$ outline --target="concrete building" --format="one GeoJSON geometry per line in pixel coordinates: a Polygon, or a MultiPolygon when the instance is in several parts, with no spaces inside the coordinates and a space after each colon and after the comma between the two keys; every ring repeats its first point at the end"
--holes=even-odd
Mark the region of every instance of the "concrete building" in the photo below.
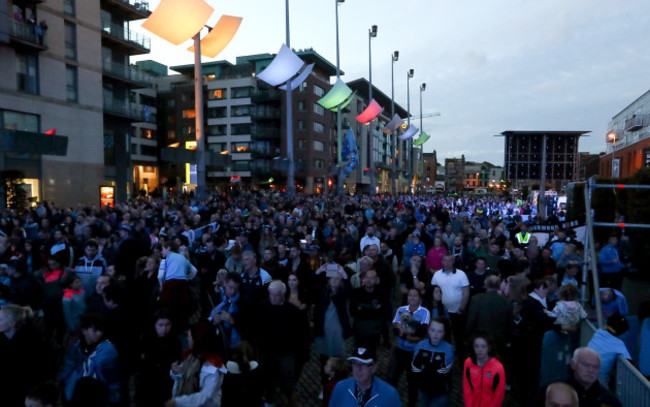
{"type": "MultiPolygon", "coordinates": [[[[355,173],[346,179],[347,191],[352,193],[361,192],[368,192],[370,181],[369,171],[370,165],[370,157],[374,158],[375,176],[375,184],[379,193],[389,193],[393,191],[391,185],[394,159],[399,163],[406,163],[406,159],[400,149],[400,140],[394,134],[385,134],[382,130],[392,117],[391,112],[391,98],[373,85],[373,97],[384,109],[378,118],[374,120],[372,128],[357,121],[356,117],[364,111],[369,102],[369,83],[367,79],[362,78],[346,83],[352,90],[357,92],[355,98],[343,113],[342,121],[348,126],[352,126],[359,150],[360,161],[355,173]],[[372,145],[368,134],[372,131],[372,145]]],[[[408,165],[395,165],[397,188],[397,192],[406,192],[408,188],[408,165]]],[[[395,102],[395,113],[402,117],[406,117],[407,111],[400,105],[395,102]]],[[[347,127],[342,130],[347,131],[347,127]]]]}
{"type": "MultiPolygon", "coordinates": [[[[268,86],[255,78],[274,58],[273,53],[237,57],[235,65],[225,60],[203,64],[205,113],[206,150],[216,154],[226,153],[232,160],[221,168],[209,167],[207,173],[208,182],[212,187],[226,188],[232,185],[239,185],[246,188],[284,188],[288,169],[286,138],[286,92],[268,86]]],[[[308,193],[323,192],[336,156],[335,129],[335,116],[316,103],[330,88],[329,78],[336,73],[336,68],[313,49],[297,51],[297,55],[307,63],[315,63],[315,67],[304,83],[292,92],[295,181],[297,190],[308,193]]],[[[161,131],[167,133],[166,146],[177,145],[191,148],[195,142],[194,125],[193,64],[170,68],[181,74],[157,80],[158,88],[164,111],[160,121],[161,131]]],[[[185,176],[187,172],[183,166],[168,163],[164,165],[164,178],[177,181],[169,185],[192,189],[195,185],[185,176]]]]}
{"type": "Polygon", "coordinates": [[[437,159],[437,153],[435,150],[431,153],[423,153],[423,168],[422,187],[426,189],[430,189],[435,187],[436,183],[437,167],[438,164],[437,159]]]}
{"type": "Polygon", "coordinates": [[[466,185],[465,180],[465,157],[463,154],[460,158],[449,158],[445,159],[445,163],[444,168],[446,179],[446,190],[450,192],[459,192],[464,190],[466,185]]]}
{"type": "Polygon", "coordinates": [[[0,0],[0,80],[0,128],[3,140],[0,155],[0,170],[16,170],[24,174],[25,187],[33,200],[51,200],[63,205],[70,205],[79,202],[99,202],[99,186],[115,186],[115,198],[124,199],[130,191],[134,173],[131,165],[130,140],[134,132],[133,123],[147,121],[131,89],[148,86],[148,76],[130,66],[129,56],[149,52],[149,39],[129,31],[129,21],[146,18],[150,13],[145,3],[128,0],[77,1],[71,0],[46,1],[38,0],[0,0]],[[56,135],[44,133],[55,129],[56,135]]]}
{"type": "Polygon", "coordinates": [[[578,150],[579,138],[589,132],[583,131],[505,131],[500,134],[504,137],[504,167],[506,180],[512,180],[512,186],[521,190],[525,186],[533,187],[540,184],[542,176],[546,178],[547,190],[553,189],[560,192],[568,183],[577,180],[578,168],[578,150]]]}
{"type": "Polygon", "coordinates": [[[608,131],[605,136],[606,148],[606,153],[599,158],[599,172],[601,176],[610,177],[624,177],[631,176],[642,167],[650,166],[650,89],[614,116],[608,125],[608,131]]]}

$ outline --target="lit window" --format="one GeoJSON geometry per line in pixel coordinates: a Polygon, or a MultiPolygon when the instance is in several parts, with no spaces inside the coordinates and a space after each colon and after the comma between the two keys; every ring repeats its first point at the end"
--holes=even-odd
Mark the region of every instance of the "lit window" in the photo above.
{"type": "Polygon", "coordinates": [[[195,109],[186,109],[182,111],[182,117],[186,119],[193,118],[197,117],[196,116],[196,114],[195,109]]]}

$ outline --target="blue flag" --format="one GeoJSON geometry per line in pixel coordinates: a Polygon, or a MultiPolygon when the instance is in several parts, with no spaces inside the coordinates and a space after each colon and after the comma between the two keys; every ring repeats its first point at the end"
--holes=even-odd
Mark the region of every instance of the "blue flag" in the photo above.
{"type": "Polygon", "coordinates": [[[349,158],[348,164],[347,162],[341,170],[341,176],[346,177],[355,169],[359,161],[359,157],[358,153],[357,146],[353,131],[349,128],[346,134],[342,148],[341,156],[343,161],[349,158]]]}

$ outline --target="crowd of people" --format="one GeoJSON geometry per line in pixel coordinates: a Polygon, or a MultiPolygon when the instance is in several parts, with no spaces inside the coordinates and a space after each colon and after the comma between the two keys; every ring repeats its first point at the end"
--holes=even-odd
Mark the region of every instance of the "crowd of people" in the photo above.
{"type": "MultiPolygon", "coordinates": [[[[55,405],[60,398],[65,406],[159,406],[255,406],[279,404],[298,405],[297,383],[312,349],[320,356],[322,393],[309,396],[331,406],[400,405],[396,385],[406,376],[409,406],[449,406],[454,366],[462,371],[465,406],[501,406],[508,388],[518,395],[521,406],[539,398],[542,339],[548,330],[571,336],[586,313],[577,301],[583,248],[569,228],[556,227],[543,247],[529,230],[532,209],[528,204],[500,199],[418,196],[384,197],[354,196],[289,196],[271,193],[234,191],[198,202],[188,195],[167,200],[139,199],[101,208],[82,205],[67,209],[45,202],[22,214],[4,209],[0,223],[0,381],[4,406],[55,405]],[[376,377],[378,348],[392,348],[386,381],[376,377]]],[[[595,367],[597,354],[578,349],[572,360],[576,378],[567,384],[580,398],[580,407],[615,399],[606,387],[580,372],[595,367]]],[[[614,285],[620,284],[619,254],[617,236],[602,251],[603,271],[614,285]]],[[[542,395],[566,394],[564,386],[553,386],[542,395]]],[[[614,296],[620,286],[611,286],[605,294],[614,296]]]]}

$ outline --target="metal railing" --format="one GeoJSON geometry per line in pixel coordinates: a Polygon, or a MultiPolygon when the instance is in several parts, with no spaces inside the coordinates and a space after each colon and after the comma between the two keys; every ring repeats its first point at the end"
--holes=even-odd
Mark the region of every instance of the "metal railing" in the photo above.
{"type": "Polygon", "coordinates": [[[24,41],[29,42],[42,47],[47,47],[47,29],[42,29],[39,25],[13,20],[11,22],[11,28],[10,35],[24,41]]]}
{"type": "Polygon", "coordinates": [[[150,51],[150,38],[136,32],[130,30],[122,26],[112,23],[108,21],[102,21],[102,31],[108,35],[115,38],[132,44],[150,51]]]}
{"type": "Polygon", "coordinates": [[[112,98],[104,96],[103,101],[103,109],[105,112],[119,116],[130,118],[138,121],[154,123],[156,122],[156,114],[150,111],[151,108],[146,105],[141,105],[122,100],[112,98]]]}
{"type": "Polygon", "coordinates": [[[126,79],[131,81],[149,85],[153,82],[153,77],[149,74],[128,65],[123,64],[113,61],[109,58],[104,58],[103,63],[103,68],[104,72],[126,79]]]}
{"type": "MultiPolygon", "coordinates": [[[[622,355],[618,355],[616,362],[616,374],[615,381],[616,385],[615,394],[624,406],[650,406],[650,382],[627,360],[622,355]]],[[[580,346],[583,347],[588,344],[596,330],[595,326],[591,322],[584,320],[581,325],[580,334],[580,346]]]]}

